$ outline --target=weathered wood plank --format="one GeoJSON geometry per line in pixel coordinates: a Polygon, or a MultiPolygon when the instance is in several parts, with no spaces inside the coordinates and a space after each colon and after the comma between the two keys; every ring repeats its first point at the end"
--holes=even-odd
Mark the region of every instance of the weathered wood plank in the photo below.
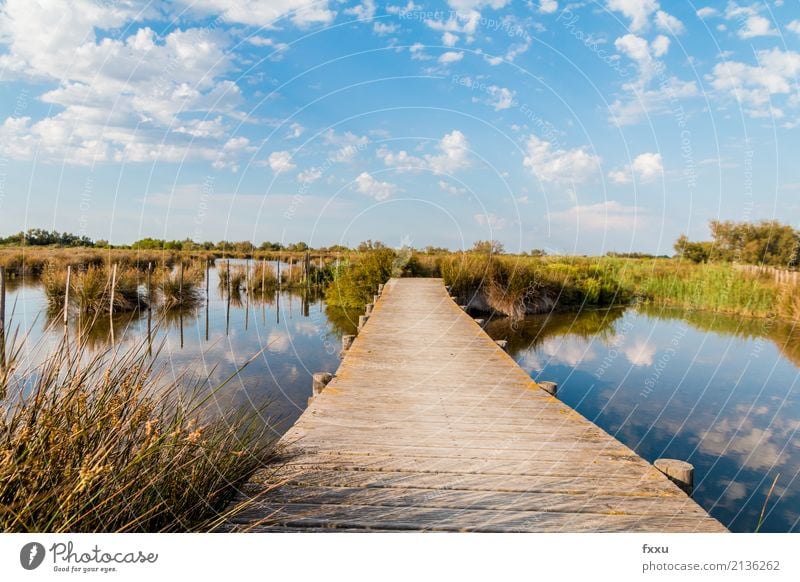
{"type": "Polygon", "coordinates": [[[277,470],[259,472],[236,499],[248,503],[232,520],[227,529],[246,531],[726,531],[666,477],[617,440],[543,390],[450,298],[439,279],[394,279],[387,283],[368,320],[345,354],[339,370],[281,441],[290,459],[277,470]]]}

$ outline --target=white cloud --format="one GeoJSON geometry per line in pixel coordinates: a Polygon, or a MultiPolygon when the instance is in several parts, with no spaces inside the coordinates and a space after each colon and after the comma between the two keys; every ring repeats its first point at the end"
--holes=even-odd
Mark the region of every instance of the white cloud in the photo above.
{"type": "Polygon", "coordinates": [[[295,122],[290,125],[289,131],[286,136],[287,139],[295,139],[301,136],[306,129],[299,123],[295,122]]]}
{"type": "Polygon", "coordinates": [[[712,7],[704,7],[697,10],[696,13],[699,18],[704,19],[714,17],[719,15],[719,11],[712,7]]]}
{"type": "Polygon", "coordinates": [[[462,11],[467,11],[487,7],[495,9],[502,8],[511,2],[511,0],[447,0],[448,5],[455,10],[462,11]]]}
{"type": "Polygon", "coordinates": [[[352,162],[359,150],[363,149],[369,142],[368,136],[360,136],[348,131],[339,135],[332,129],[328,129],[323,135],[324,141],[328,144],[336,146],[335,150],[330,154],[329,158],[334,161],[340,163],[352,162]]]}
{"type": "Polygon", "coordinates": [[[420,170],[426,168],[426,161],[421,158],[409,154],[404,150],[394,153],[385,146],[382,146],[377,152],[378,157],[381,158],[385,165],[400,170],[420,170]]]}
{"type": "Polygon", "coordinates": [[[663,168],[662,157],[660,153],[644,153],[637,156],[634,160],[632,165],[634,173],[638,176],[641,181],[646,182],[651,181],[663,175],[663,168]]]}
{"type": "Polygon", "coordinates": [[[317,181],[321,178],[323,173],[321,168],[316,167],[312,167],[307,169],[300,172],[297,177],[298,182],[309,184],[313,183],[317,181]]]}
{"type": "Polygon", "coordinates": [[[211,15],[220,15],[222,19],[228,22],[257,26],[271,27],[277,24],[277,21],[285,17],[290,18],[294,24],[302,27],[314,24],[327,24],[333,21],[336,13],[330,10],[326,0],[271,0],[267,2],[260,0],[179,0],[191,10],[211,15]]]}
{"type": "Polygon", "coordinates": [[[426,154],[423,158],[412,155],[403,149],[395,153],[383,145],[377,152],[377,156],[383,161],[385,165],[401,171],[420,171],[427,170],[437,174],[451,174],[457,171],[468,167],[469,163],[468,155],[469,145],[467,138],[458,130],[454,130],[441,138],[437,144],[438,154],[426,154]]]}
{"type": "Polygon", "coordinates": [[[451,47],[455,46],[459,39],[458,36],[448,31],[445,31],[442,36],[442,43],[444,46],[451,47]]]}
{"type": "Polygon", "coordinates": [[[531,133],[527,142],[527,153],[523,161],[524,166],[531,171],[533,175],[544,182],[565,183],[580,183],[589,179],[599,168],[601,157],[588,152],[583,148],[577,148],[569,150],[561,149],[554,149],[552,144],[539,138],[531,133]]]}
{"type": "Polygon", "coordinates": [[[364,20],[371,19],[375,16],[376,8],[374,0],[364,0],[362,3],[348,9],[344,10],[345,14],[354,16],[357,19],[362,19],[364,20]]]}
{"type": "Polygon", "coordinates": [[[541,0],[539,4],[539,11],[546,14],[552,14],[558,10],[558,4],[556,0],[541,0]]]}
{"type": "Polygon", "coordinates": [[[800,34],[800,20],[794,20],[787,24],[786,29],[796,34],[800,34]]]}
{"type": "Polygon", "coordinates": [[[395,32],[399,29],[399,25],[390,23],[385,23],[377,21],[373,23],[373,32],[379,36],[383,36],[391,34],[395,32]]]}
{"type": "Polygon", "coordinates": [[[442,64],[448,64],[452,63],[457,62],[463,59],[463,53],[459,51],[448,51],[439,56],[438,62],[442,64]]]}
{"type": "Polygon", "coordinates": [[[397,186],[388,182],[383,182],[377,180],[367,172],[362,172],[355,180],[357,191],[373,198],[378,201],[383,201],[389,198],[397,190],[397,186]]]}
{"type": "Polygon", "coordinates": [[[611,10],[620,12],[625,16],[630,19],[630,31],[637,32],[643,30],[648,26],[650,17],[659,7],[657,0],[607,0],[607,7],[611,10]]]}
{"type": "Polygon", "coordinates": [[[771,22],[766,18],[760,15],[754,15],[747,18],[743,27],[739,30],[738,35],[743,39],[748,39],[763,36],[775,36],[779,33],[772,27],[771,22]]]}
{"type": "Polygon", "coordinates": [[[278,174],[290,171],[296,167],[292,160],[292,154],[288,151],[275,151],[269,155],[267,163],[274,173],[278,174]]]}
{"type": "Polygon", "coordinates": [[[425,45],[418,42],[413,44],[409,47],[409,51],[411,55],[411,60],[429,60],[433,58],[424,52],[425,45]]]}
{"type": "Polygon", "coordinates": [[[611,121],[617,125],[622,126],[634,124],[651,115],[660,115],[671,111],[670,101],[698,96],[699,92],[696,83],[692,81],[684,81],[674,77],[669,77],[659,82],[658,88],[648,89],[642,88],[634,84],[624,86],[632,94],[626,99],[616,99],[610,106],[611,121]]]}
{"type": "MultiPolygon", "coordinates": [[[[496,111],[508,109],[515,105],[515,100],[516,92],[508,88],[500,87],[496,85],[485,87],[486,98],[476,97],[471,98],[473,103],[482,103],[492,107],[496,111]]],[[[471,84],[467,86],[473,86],[471,84]]]]}
{"type": "Polygon", "coordinates": [[[175,29],[162,37],[146,26],[127,36],[98,39],[95,31],[131,26],[137,18],[156,17],[150,9],[138,14],[127,2],[102,4],[80,0],[69,3],[40,0],[36,2],[8,1],[0,16],[0,40],[7,50],[0,56],[0,67],[8,74],[45,81],[54,87],[37,97],[58,112],[36,121],[25,120],[23,132],[19,120],[5,120],[0,151],[18,157],[32,154],[35,142],[40,159],[82,164],[107,161],[169,161],[208,160],[220,166],[236,166],[224,150],[228,117],[241,117],[236,109],[242,98],[238,85],[221,77],[234,68],[225,33],[207,28],[175,29]]]}
{"type": "Polygon", "coordinates": [[[438,183],[439,188],[443,191],[449,194],[454,195],[461,195],[466,193],[467,191],[465,188],[456,186],[448,183],[441,179],[438,183]]]}
{"type": "Polygon", "coordinates": [[[646,183],[654,180],[663,175],[663,166],[661,153],[644,153],[635,157],[630,168],[612,170],[608,175],[612,182],[619,184],[627,184],[631,182],[631,177],[632,173],[637,177],[638,181],[646,183]]]}
{"type": "Polygon", "coordinates": [[[387,13],[396,15],[414,11],[422,10],[422,6],[416,4],[411,0],[409,0],[405,6],[393,5],[388,5],[385,9],[387,13]]]}
{"type": "Polygon", "coordinates": [[[681,21],[675,17],[661,10],[656,13],[656,17],[655,21],[657,28],[665,32],[675,35],[679,35],[685,33],[685,27],[681,21]]]}
{"type": "Polygon", "coordinates": [[[507,226],[508,222],[505,218],[500,217],[493,213],[480,213],[473,216],[475,222],[480,226],[485,226],[492,230],[502,230],[507,226]]]}
{"type": "Polygon", "coordinates": [[[765,17],[759,14],[761,6],[757,4],[753,4],[748,6],[741,6],[734,2],[729,2],[726,8],[725,15],[726,19],[737,22],[740,25],[736,35],[743,39],[749,39],[764,36],[775,36],[779,33],[774,28],[773,30],[771,21],[765,17]]]}
{"type": "Polygon", "coordinates": [[[642,216],[642,210],[636,207],[623,205],[615,201],[608,201],[600,203],[585,205],[576,205],[564,211],[550,213],[549,218],[555,222],[566,225],[571,224],[580,229],[595,231],[629,231],[641,226],[646,222],[646,218],[642,216]]]}
{"type": "Polygon", "coordinates": [[[660,57],[666,55],[669,49],[670,45],[670,40],[667,36],[659,35],[653,40],[651,44],[651,48],[655,57],[660,57]]]}
{"type": "Polygon", "coordinates": [[[797,105],[797,76],[800,72],[800,53],[773,48],[769,50],[761,50],[756,53],[757,66],[734,61],[717,63],[708,77],[713,88],[722,93],[728,94],[737,100],[749,115],[756,117],[772,116],[782,117],[784,113],[776,104],[775,97],[782,95],[789,95],[788,104],[797,105]]]}
{"type": "Polygon", "coordinates": [[[443,174],[451,174],[468,166],[469,162],[468,158],[469,146],[468,140],[462,132],[458,130],[454,130],[443,137],[438,144],[439,154],[425,156],[428,166],[433,172],[443,174]]]}

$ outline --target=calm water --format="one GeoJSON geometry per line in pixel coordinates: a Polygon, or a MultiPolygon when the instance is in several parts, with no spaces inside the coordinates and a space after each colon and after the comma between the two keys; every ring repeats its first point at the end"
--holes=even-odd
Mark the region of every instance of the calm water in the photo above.
{"type": "MultiPolygon", "coordinates": [[[[342,334],[355,332],[357,318],[325,305],[318,294],[311,293],[306,300],[301,294],[285,292],[262,297],[257,292],[249,303],[243,291],[240,302],[232,301],[229,317],[224,291],[220,288],[217,269],[211,269],[208,310],[203,300],[198,308],[179,313],[172,310],[160,323],[158,309],[152,315],[152,341],[154,351],[159,351],[162,371],[173,376],[188,374],[187,380],[209,376],[214,386],[234,376],[223,389],[216,391],[214,405],[226,410],[234,407],[266,409],[267,419],[277,433],[283,433],[304,410],[311,395],[311,375],[316,372],[334,372],[338,366],[342,334]],[[241,370],[241,367],[255,356],[254,360],[241,370]]],[[[42,287],[34,281],[11,280],[7,301],[8,311],[14,309],[14,325],[30,333],[31,357],[36,358],[61,339],[64,326],[48,324],[46,299],[42,287]]],[[[146,341],[148,329],[147,311],[135,315],[123,314],[114,318],[114,342],[119,345],[146,341]]],[[[101,317],[89,337],[91,346],[103,350],[111,340],[111,326],[107,317],[101,317]]],[[[69,333],[76,334],[77,317],[73,317],[69,333]]],[[[245,263],[233,260],[232,265],[245,263]]]]}
{"type": "Polygon", "coordinates": [[[772,482],[778,476],[760,531],[781,532],[800,531],[800,432],[800,369],[800,334],[787,324],[774,321],[751,321],[716,315],[646,309],[628,309],[529,318],[517,327],[501,320],[488,323],[488,332],[496,339],[509,339],[510,353],[533,378],[558,382],[558,397],[650,461],[664,456],[690,461],[696,468],[694,499],[733,531],[755,531],[772,482]]]}
{"type": "MultiPolygon", "coordinates": [[[[754,531],[773,480],[779,475],[766,509],[761,531],[800,531],[800,397],[800,334],[787,324],[773,321],[752,321],[698,313],[630,309],[531,317],[513,327],[508,320],[489,321],[487,331],[496,339],[508,339],[510,354],[535,378],[559,382],[559,398],[651,461],[663,456],[689,460],[696,468],[695,500],[734,531],[754,531]]],[[[219,287],[216,270],[212,270],[209,306],[171,315],[154,336],[167,372],[176,375],[186,371],[218,381],[236,375],[218,395],[215,404],[222,409],[260,407],[269,402],[269,421],[279,435],[302,413],[311,394],[311,373],[337,370],[341,334],[354,332],[358,316],[327,307],[319,297],[286,293],[232,304],[228,319],[225,298],[219,287]],[[263,352],[240,373],[235,372],[263,348],[263,352]]],[[[46,300],[39,284],[11,281],[9,309],[16,303],[15,323],[31,332],[31,345],[55,343],[63,332],[60,325],[47,332],[46,300]]],[[[138,341],[147,336],[147,314],[116,317],[113,336],[116,344],[138,341]]],[[[112,329],[103,318],[91,338],[98,349],[108,345],[112,329]]]]}

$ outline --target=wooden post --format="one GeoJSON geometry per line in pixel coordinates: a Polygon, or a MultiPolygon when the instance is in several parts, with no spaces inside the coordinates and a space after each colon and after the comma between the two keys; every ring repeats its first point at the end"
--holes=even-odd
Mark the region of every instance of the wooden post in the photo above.
{"type": "Polygon", "coordinates": [[[358,328],[359,331],[362,330],[370,316],[366,315],[359,315],[359,319],[358,328]]]}
{"type": "Polygon", "coordinates": [[[504,350],[507,350],[508,342],[507,340],[495,340],[495,342],[498,346],[504,350]]]}
{"type": "Polygon", "coordinates": [[[383,292],[384,288],[384,284],[382,283],[378,285],[378,293],[380,296],[383,292]]]}
{"type": "Polygon", "coordinates": [[[554,382],[548,381],[541,381],[536,383],[545,391],[550,395],[555,396],[558,388],[558,384],[554,382]]]}
{"type": "Polygon", "coordinates": [[[373,308],[373,304],[367,304],[365,307],[365,314],[367,315],[371,315],[373,308]]]}
{"type": "Polygon", "coordinates": [[[207,258],[206,263],[206,304],[208,305],[209,300],[210,276],[210,268],[211,260],[207,258]]]}
{"type": "Polygon", "coordinates": [[[5,368],[5,336],[6,290],[6,272],[5,267],[0,266],[0,368],[5,368]]]}
{"type": "Polygon", "coordinates": [[[114,309],[114,303],[116,283],[117,271],[117,264],[115,263],[112,268],[111,292],[110,295],[109,316],[113,317],[114,309]]]}
{"type": "Polygon", "coordinates": [[[468,306],[466,305],[459,305],[458,307],[464,311],[466,311],[468,306]]]}
{"type": "Polygon", "coordinates": [[[245,329],[247,330],[249,326],[249,317],[250,295],[250,260],[251,259],[247,258],[245,268],[245,289],[246,295],[245,300],[246,304],[245,321],[245,329]]]}
{"type": "Polygon", "coordinates": [[[485,320],[481,318],[474,318],[474,320],[478,325],[482,326],[485,322],[485,320]]]}
{"type": "Polygon", "coordinates": [[[375,294],[377,295],[373,295],[373,304],[376,305],[378,301],[379,297],[379,295],[375,294]]]}
{"type": "Polygon", "coordinates": [[[342,353],[346,352],[352,345],[352,344],[355,339],[356,335],[342,335],[342,353]]]}
{"type": "Polygon", "coordinates": [[[265,279],[267,267],[267,263],[266,258],[262,258],[262,274],[261,285],[262,297],[262,301],[263,303],[265,292],[265,279]]]}
{"type": "Polygon", "coordinates": [[[310,256],[308,251],[306,251],[304,259],[304,276],[306,285],[308,286],[310,281],[309,277],[310,273],[310,256]]]}
{"type": "Polygon", "coordinates": [[[230,314],[231,300],[232,287],[230,271],[230,260],[228,260],[227,265],[227,294],[226,317],[226,336],[229,332],[230,314]]]}
{"type": "Polygon", "coordinates": [[[71,281],[71,266],[68,264],[67,269],[65,289],[64,308],[63,321],[65,326],[69,325],[68,324],[69,300],[71,281]]]}
{"type": "Polygon", "coordinates": [[[183,307],[183,293],[184,271],[184,264],[182,259],[180,264],[179,281],[179,307],[183,307]]]}
{"type": "Polygon", "coordinates": [[[280,291],[281,287],[281,261],[280,254],[278,254],[277,267],[276,265],[278,284],[278,291],[280,291]]]}
{"type": "Polygon", "coordinates": [[[312,377],[312,395],[316,396],[320,394],[328,383],[333,379],[333,374],[329,373],[314,373],[312,377]]]}
{"type": "Polygon", "coordinates": [[[662,458],[655,461],[654,466],[690,496],[693,490],[694,470],[693,465],[687,462],[674,459],[662,458]]]}

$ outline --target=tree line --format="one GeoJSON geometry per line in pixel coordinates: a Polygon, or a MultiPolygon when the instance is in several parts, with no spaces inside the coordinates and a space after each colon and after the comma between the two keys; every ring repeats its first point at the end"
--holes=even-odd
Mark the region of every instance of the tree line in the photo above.
{"type": "Polygon", "coordinates": [[[690,241],[686,235],[681,235],[673,246],[677,256],[697,263],[716,262],[731,262],[782,267],[796,267],[800,261],[800,232],[791,227],[774,220],[763,220],[757,223],[712,220],[709,224],[712,241],[690,241]]]}

